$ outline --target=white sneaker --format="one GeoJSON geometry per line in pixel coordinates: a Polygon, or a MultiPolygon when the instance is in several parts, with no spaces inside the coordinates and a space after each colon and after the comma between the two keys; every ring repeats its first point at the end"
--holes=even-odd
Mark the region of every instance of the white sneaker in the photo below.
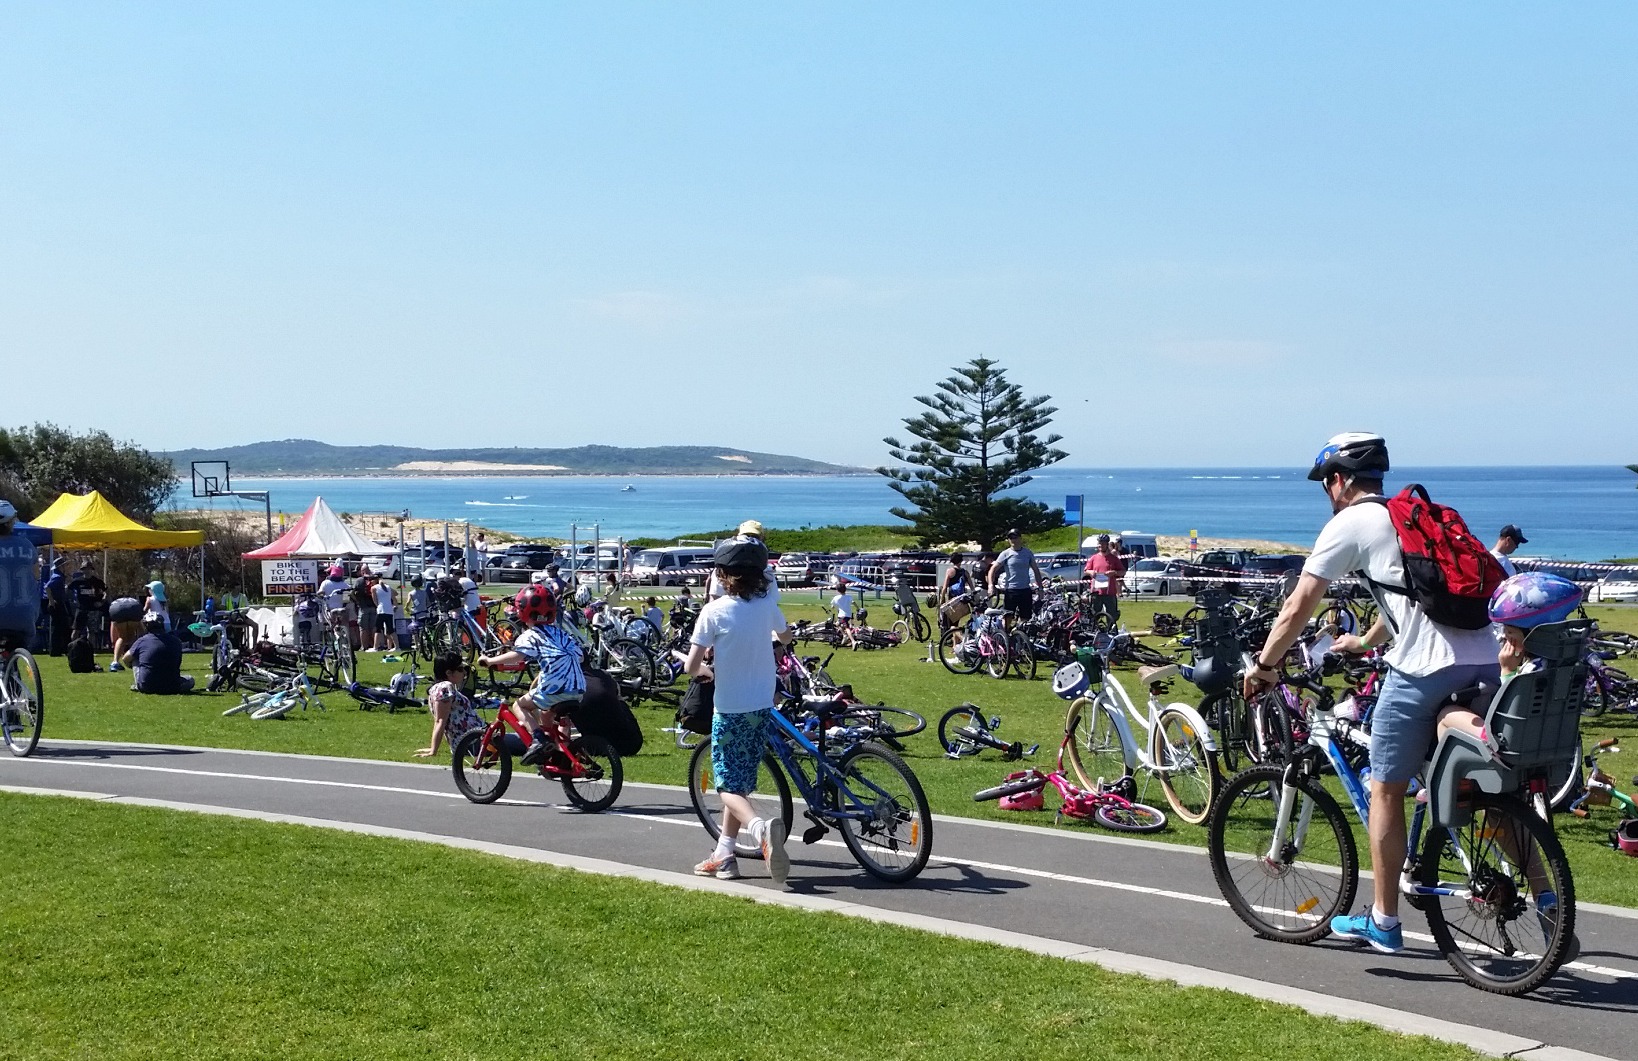
{"type": "Polygon", "coordinates": [[[702,876],[714,876],[718,879],[725,880],[736,880],[741,878],[741,874],[738,868],[737,859],[731,855],[725,858],[718,858],[714,855],[694,867],[694,874],[702,876]]]}
{"type": "Polygon", "coordinates": [[[790,863],[786,847],[786,830],[782,820],[771,820],[767,824],[762,842],[763,855],[771,877],[776,884],[783,887],[788,877],[790,863]]]}

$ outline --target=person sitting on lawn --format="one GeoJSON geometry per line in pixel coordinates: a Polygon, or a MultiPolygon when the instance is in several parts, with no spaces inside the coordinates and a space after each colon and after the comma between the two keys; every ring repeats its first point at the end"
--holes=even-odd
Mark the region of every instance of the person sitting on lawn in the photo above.
{"type": "Polygon", "coordinates": [[[165,617],[155,612],[147,612],[142,620],[146,631],[126,652],[121,661],[123,665],[132,669],[134,677],[133,692],[158,695],[173,695],[191,692],[194,686],[193,676],[181,674],[182,648],[180,640],[166,629],[165,617]]]}
{"type": "Polygon", "coordinates": [[[538,666],[538,674],[532,687],[515,701],[513,706],[520,719],[530,726],[533,741],[519,761],[526,766],[541,763],[549,771],[567,766],[552,734],[561,735],[560,705],[577,703],[585,693],[586,681],[582,665],[582,647],[576,638],[558,625],[559,603],[545,585],[529,585],[518,593],[513,601],[519,620],[526,628],[507,651],[491,656],[479,656],[478,665],[494,668],[530,661],[538,666]]]}
{"type": "Polygon", "coordinates": [[[429,692],[428,704],[433,723],[430,746],[413,753],[418,757],[428,758],[435,755],[446,736],[452,751],[467,732],[484,726],[471,701],[462,690],[469,670],[464,658],[457,652],[446,652],[436,657],[433,662],[435,683],[429,692]]]}

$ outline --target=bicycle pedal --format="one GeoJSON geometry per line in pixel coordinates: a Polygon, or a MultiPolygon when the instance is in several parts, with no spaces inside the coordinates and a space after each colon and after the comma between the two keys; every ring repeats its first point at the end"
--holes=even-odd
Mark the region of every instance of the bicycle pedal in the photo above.
{"type": "Polygon", "coordinates": [[[817,824],[804,831],[801,838],[803,843],[809,845],[816,843],[828,833],[828,828],[823,825],[817,824]]]}

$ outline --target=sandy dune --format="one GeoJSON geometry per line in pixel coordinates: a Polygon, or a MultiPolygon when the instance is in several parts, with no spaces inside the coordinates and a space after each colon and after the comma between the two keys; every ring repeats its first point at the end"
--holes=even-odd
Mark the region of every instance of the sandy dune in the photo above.
{"type": "Polygon", "coordinates": [[[461,461],[414,461],[402,463],[393,467],[392,471],[413,472],[447,473],[470,472],[474,473],[524,471],[530,472],[561,471],[568,470],[562,466],[537,464],[496,463],[466,460],[461,461]]]}

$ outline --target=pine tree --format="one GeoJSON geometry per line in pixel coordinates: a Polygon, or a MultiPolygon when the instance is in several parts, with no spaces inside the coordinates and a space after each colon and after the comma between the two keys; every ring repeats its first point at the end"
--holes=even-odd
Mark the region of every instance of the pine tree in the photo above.
{"type": "Polygon", "coordinates": [[[924,543],[973,541],[988,550],[1014,526],[1026,534],[1045,532],[1062,526],[1063,511],[1021,498],[996,496],[1031,482],[1031,472],[1066,458],[1066,452],[1051,447],[1062,438],[1056,434],[1041,437],[1056,410],[1046,395],[1026,399],[1018,385],[1009,382],[997,362],[979,357],[937,384],[939,394],[915,398],[928,410],[903,421],[906,430],[918,440],[908,446],[891,437],[884,439],[891,458],[902,466],[877,468],[913,508],[894,507],[890,513],[913,524],[907,531],[924,543]]]}

